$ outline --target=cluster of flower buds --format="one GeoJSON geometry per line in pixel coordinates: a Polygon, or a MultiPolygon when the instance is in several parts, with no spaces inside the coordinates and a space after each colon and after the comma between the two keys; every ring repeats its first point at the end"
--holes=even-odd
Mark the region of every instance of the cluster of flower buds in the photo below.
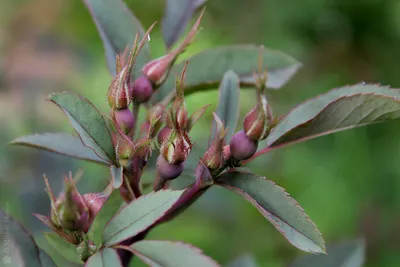
{"type": "MultiPolygon", "coordinates": [[[[64,178],[65,184],[64,192],[60,193],[58,197],[56,198],[53,193],[46,177],[45,178],[46,190],[49,195],[51,203],[51,210],[50,219],[45,221],[41,220],[44,222],[48,221],[48,226],[55,230],[59,234],[63,235],[70,232],[86,233],[91,225],[94,219],[107,199],[107,195],[103,193],[90,193],[82,195],[78,192],[75,183],[77,182],[70,176],[64,178]]],[[[73,243],[78,241],[74,238],[78,235],[74,235],[70,240],[73,243]]]]}
{"type": "Polygon", "coordinates": [[[235,160],[246,160],[253,156],[257,150],[258,142],[265,139],[268,135],[273,125],[273,117],[271,108],[264,93],[267,80],[267,71],[261,74],[262,66],[262,49],[261,49],[259,61],[259,75],[254,74],[254,78],[256,82],[257,92],[257,100],[256,105],[246,116],[243,123],[243,130],[236,133],[232,138],[229,149],[229,153],[235,160]]]}

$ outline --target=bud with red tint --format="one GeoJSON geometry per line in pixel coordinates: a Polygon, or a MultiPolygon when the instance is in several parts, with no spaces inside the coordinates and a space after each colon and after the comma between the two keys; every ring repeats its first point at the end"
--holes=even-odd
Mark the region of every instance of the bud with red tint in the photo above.
{"type": "Polygon", "coordinates": [[[249,138],[243,130],[242,130],[233,135],[233,136],[230,143],[230,149],[231,155],[234,159],[239,160],[244,160],[248,159],[254,155],[257,150],[258,142],[253,140],[249,138]]]}
{"type": "Polygon", "coordinates": [[[203,157],[204,164],[210,169],[212,170],[216,170],[220,168],[224,165],[225,161],[223,150],[225,142],[224,141],[227,132],[222,122],[218,116],[214,113],[213,112],[215,123],[216,121],[216,132],[214,137],[209,148],[205,153],[203,157]]]}

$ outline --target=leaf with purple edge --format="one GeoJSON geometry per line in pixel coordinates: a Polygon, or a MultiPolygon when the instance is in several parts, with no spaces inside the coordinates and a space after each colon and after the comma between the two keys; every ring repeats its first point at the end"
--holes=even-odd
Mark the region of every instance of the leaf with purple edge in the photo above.
{"type": "Polygon", "coordinates": [[[108,248],[104,248],[93,255],[88,259],[84,266],[87,267],[110,267],[108,266],[117,267],[122,267],[122,264],[117,252],[115,249],[108,248]]]}
{"type": "MultiPolygon", "coordinates": [[[[115,76],[116,72],[116,55],[124,52],[126,48],[130,49],[133,45],[136,33],[139,33],[140,36],[144,36],[145,31],[140,22],[122,0],[82,0],[90,12],[104,45],[108,68],[112,75],[115,76]]],[[[133,72],[136,77],[140,75],[142,66],[150,60],[148,44],[146,43],[138,55],[133,72]]]]}
{"type": "Polygon", "coordinates": [[[296,107],[275,126],[266,140],[268,148],[286,145],[296,142],[305,140],[343,130],[361,126],[400,118],[400,90],[376,85],[357,84],[336,89],[305,102],[296,107]]]}
{"type": "Polygon", "coordinates": [[[169,210],[181,196],[184,190],[177,191],[165,190],[162,190],[150,193],[135,200],[121,209],[110,221],[106,226],[103,233],[103,244],[107,246],[114,245],[138,234],[144,231],[151,226],[169,210]]]}
{"type": "Polygon", "coordinates": [[[20,137],[10,142],[10,144],[14,145],[18,145],[32,147],[52,152],[70,157],[86,160],[97,163],[109,165],[110,163],[104,160],[95,154],[93,150],[83,145],[82,141],[76,136],[70,134],[64,133],[44,133],[40,134],[34,134],[20,137]]]}
{"type": "Polygon", "coordinates": [[[185,267],[189,266],[194,267],[216,267],[220,265],[209,257],[203,254],[201,250],[189,244],[181,242],[151,240],[150,240],[145,240],[131,244],[132,252],[147,264],[154,267],[158,266],[169,267],[185,267]]]}
{"type": "Polygon", "coordinates": [[[365,259],[365,244],[363,240],[355,240],[351,241],[343,242],[333,245],[327,245],[327,255],[305,255],[295,260],[289,267],[308,267],[312,266],[335,267],[360,267],[364,265],[365,259]]]}
{"type": "Polygon", "coordinates": [[[0,257],[3,263],[8,264],[11,266],[20,266],[22,265],[36,267],[46,267],[55,266],[54,262],[48,257],[46,253],[39,248],[33,238],[21,224],[15,220],[7,213],[0,209],[0,221],[2,222],[0,225],[0,240],[1,244],[9,244],[9,253],[7,253],[5,249],[0,249],[0,257]]]}
{"type": "MultiPolygon", "coordinates": [[[[217,88],[221,81],[225,72],[232,69],[239,77],[241,86],[254,88],[255,82],[253,74],[258,68],[260,47],[255,45],[236,45],[234,46],[223,46],[203,51],[188,59],[192,67],[187,69],[185,81],[185,96],[195,92],[217,88]]],[[[295,74],[302,64],[290,56],[279,51],[263,48],[263,69],[268,68],[268,76],[267,87],[270,89],[280,89],[295,74]]],[[[161,100],[173,90],[175,80],[171,75],[155,96],[155,100],[161,100]]],[[[181,73],[185,63],[174,66],[172,73],[181,73]]]]}
{"type": "Polygon", "coordinates": [[[177,41],[184,31],[194,12],[205,3],[206,0],[189,0],[185,1],[177,0],[166,0],[166,4],[165,13],[162,22],[162,32],[165,43],[168,49],[177,41]]]}
{"type": "Polygon", "coordinates": [[[288,241],[296,247],[306,252],[319,253],[325,253],[325,244],[320,232],[298,204],[284,189],[273,182],[265,178],[250,173],[240,172],[227,172],[218,177],[216,184],[228,189],[240,195],[256,207],[263,216],[274,225],[275,228],[283,234],[288,241]]]}
{"type": "Polygon", "coordinates": [[[62,109],[69,119],[71,124],[81,139],[83,144],[91,149],[101,158],[111,163],[115,162],[116,158],[110,132],[103,117],[94,105],[90,101],[83,97],[71,92],[64,92],[51,95],[47,98],[62,109]]]}

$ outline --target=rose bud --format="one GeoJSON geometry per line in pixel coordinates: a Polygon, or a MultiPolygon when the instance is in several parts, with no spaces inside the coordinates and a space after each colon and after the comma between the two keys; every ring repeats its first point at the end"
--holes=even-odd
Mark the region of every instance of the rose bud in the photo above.
{"type": "MultiPolygon", "coordinates": [[[[60,194],[60,196],[55,200],[53,197],[52,193],[49,193],[50,197],[52,201],[51,220],[55,226],[67,230],[71,231],[84,230],[88,220],[89,220],[89,211],[86,203],[82,195],[78,192],[72,179],[72,177],[68,178],[65,178],[65,192],[60,194]]],[[[48,181],[46,181],[47,191],[52,192],[48,184],[48,181]]]]}
{"type": "Polygon", "coordinates": [[[143,75],[139,77],[132,83],[130,90],[132,99],[137,103],[144,103],[148,101],[151,97],[153,93],[153,90],[151,82],[144,76],[143,75]]]}
{"type": "Polygon", "coordinates": [[[162,130],[158,133],[157,140],[159,145],[162,146],[164,142],[166,142],[169,138],[172,131],[172,129],[167,126],[165,126],[165,127],[161,129],[162,130]]]}
{"type": "Polygon", "coordinates": [[[175,164],[170,163],[161,155],[160,155],[157,160],[157,172],[160,178],[164,180],[171,180],[176,178],[182,174],[184,168],[184,164],[183,163],[175,164]]]}
{"type": "Polygon", "coordinates": [[[239,160],[244,160],[248,159],[254,155],[257,150],[258,142],[250,139],[243,130],[234,134],[230,143],[230,147],[231,155],[234,159],[239,160]]]}
{"type": "Polygon", "coordinates": [[[165,160],[172,164],[179,164],[184,162],[187,158],[191,150],[192,146],[191,140],[188,135],[184,132],[174,130],[171,134],[169,140],[163,143],[160,150],[161,155],[163,156],[165,160]]]}
{"type": "Polygon", "coordinates": [[[271,109],[267,101],[265,96],[260,93],[258,95],[258,99],[256,107],[251,110],[246,116],[243,124],[244,130],[247,136],[251,139],[257,141],[263,140],[268,136],[272,122],[272,114],[271,109]]]}
{"type": "Polygon", "coordinates": [[[130,102],[131,92],[132,88],[129,88],[128,84],[130,77],[129,71],[127,67],[124,67],[115,77],[112,81],[109,87],[109,89],[107,93],[109,106],[113,109],[124,109],[128,108],[130,102]]]}
{"type": "Polygon", "coordinates": [[[220,168],[224,165],[225,161],[225,159],[223,153],[224,144],[225,144],[224,140],[226,135],[226,131],[222,122],[218,116],[214,113],[213,112],[215,123],[216,121],[216,130],[215,135],[210,146],[203,156],[203,161],[206,166],[211,170],[215,170],[220,168]]]}
{"type": "Polygon", "coordinates": [[[85,228],[86,228],[86,233],[87,231],[91,225],[94,219],[100,210],[107,199],[108,197],[103,193],[88,193],[83,195],[83,197],[85,200],[88,206],[89,212],[89,219],[85,228]]]}
{"type": "Polygon", "coordinates": [[[148,128],[146,132],[149,137],[154,138],[155,136],[159,131],[161,127],[163,122],[162,121],[164,117],[165,113],[165,107],[161,104],[155,104],[148,112],[146,121],[148,124],[148,128]]]}
{"type": "Polygon", "coordinates": [[[173,65],[177,59],[179,55],[183,53],[192,41],[198,31],[203,14],[204,9],[188,34],[179,47],[172,51],[168,54],[152,61],[148,63],[143,67],[142,71],[144,75],[155,87],[159,87],[166,79],[173,65]]]}
{"type": "Polygon", "coordinates": [[[225,145],[223,149],[223,154],[224,158],[226,161],[230,159],[231,157],[230,145],[225,145]]]}
{"type": "Polygon", "coordinates": [[[115,110],[113,111],[113,115],[115,118],[115,120],[118,125],[123,131],[126,134],[130,134],[133,128],[135,121],[135,119],[132,112],[128,109],[130,108],[125,108],[127,109],[115,110]]]}

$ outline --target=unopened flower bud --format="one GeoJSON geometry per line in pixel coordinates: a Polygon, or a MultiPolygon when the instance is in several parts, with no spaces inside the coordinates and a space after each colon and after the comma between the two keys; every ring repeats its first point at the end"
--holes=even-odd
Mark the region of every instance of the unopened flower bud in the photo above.
{"type": "Polygon", "coordinates": [[[270,107],[264,95],[260,94],[259,93],[258,98],[259,98],[256,107],[251,110],[246,116],[243,124],[244,130],[247,136],[251,139],[257,141],[263,140],[267,137],[269,133],[272,120],[272,116],[270,107]]]}
{"type": "Polygon", "coordinates": [[[232,157],[236,159],[237,160],[244,160],[248,159],[254,155],[257,150],[258,142],[250,139],[243,130],[234,134],[230,143],[230,149],[232,157]]]}
{"type": "Polygon", "coordinates": [[[229,160],[231,156],[230,145],[225,145],[223,149],[223,155],[225,160],[229,160]]]}
{"type": "Polygon", "coordinates": [[[165,128],[162,128],[158,134],[157,139],[159,145],[162,146],[164,142],[166,142],[169,138],[172,131],[172,129],[167,126],[163,127],[165,128]]]}
{"type": "Polygon", "coordinates": [[[133,155],[135,151],[135,148],[133,143],[128,141],[121,137],[118,137],[116,149],[116,153],[118,158],[119,164],[124,167],[128,165],[128,162],[129,160],[133,155]]]}
{"type": "Polygon", "coordinates": [[[113,116],[115,116],[116,123],[118,123],[119,127],[123,130],[125,134],[127,134],[131,133],[132,130],[135,122],[135,119],[132,113],[128,108],[124,109],[118,110],[113,111],[113,116]]]}
{"type": "Polygon", "coordinates": [[[184,164],[183,163],[175,164],[170,163],[161,155],[160,155],[157,160],[157,172],[162,180],[171,180],[176,178],[182,173],[184,168],[184,164]]]}
{"type": "Polygon", "coordinates": [[[222,121],[221,120],[214,112],[215,127],[216,129],[213,139],[209,148],[204,155],[203,160],[204,164],[211,170],[215,170],[220,168],[224,165],[225,161],[224,155],[223,154],[223,150],[225,142],[224,140],[226,135],[226,131],[222,121]]]}
{"type": "Polygon", "coordinates": [[[151,83],[157,87],[161,85],[165,80],[169,72],[177,57],[177,53],[171,53],[156,59],[148,63],[143,67],[142,71],[144,75],[151,83]]]}
{"type": "Polygon", "coordinates": [[[148,101],[151,97],[153,93],[152,83],[144,76],[142,75],[136,79],[132,84],[131,88],[132,98],[136,103],[144,103],[148,101]]]}
{"type": "Polygon", "coordinates": [[[192,146],[190,139],[185,132],[178,132],[174,131],[171,133],[172,137],[169,141],[163,143],[162,148],[161,146],[160,152],[165,159],[170,163],[175,164],[179,164],[184,162],[187,158],[191,150],[192,146]]]}
{"type": "Polygon", "coordinates": [[[148,112],[147,117],[147,121],[148,127],[146,133],[152,138],[156,137],[155,136],[159,131],[161,127],[163,122],[162,121],[165,115],[165,108],[164,106],[160,104],[155,104],[148,112]]]}
{"type": "Polygon", "coordinates": [[[124,67],[121,71],[121,72],[117,74],[110,84],[109,89],[107,93],[109,106],[113,109],[124,109],[128,108],[130,102],[131,92],[132,89],[128,87],[128,79],[129,75],[128,72],[128,68],[124,67]]]}
{"type": "Polygon", "coordinates": [[[88,222],[86,226],[87,230],[86,231],[88,230],[94,219],[99,212],[103,205],[107,199],[106,195],[102,193],[88,193],[83,195],[83,197],[85,200],[88,206],[89,212],[89,218],[88,222]]]}

